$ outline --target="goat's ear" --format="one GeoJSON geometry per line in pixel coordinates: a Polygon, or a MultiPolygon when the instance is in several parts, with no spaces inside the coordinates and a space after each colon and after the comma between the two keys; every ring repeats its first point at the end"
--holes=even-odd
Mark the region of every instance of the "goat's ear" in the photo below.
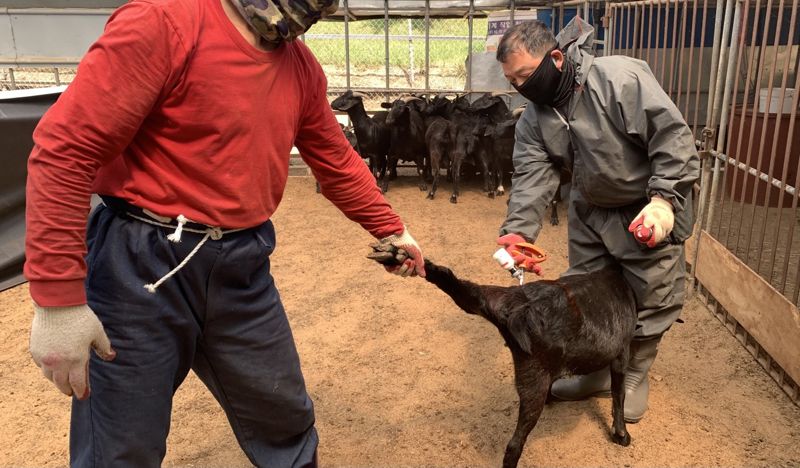
{"type": "Polygon", "coordinates": [[[521,308],[516,311],[512,312],[507,323],[508,323],[508,331],[522,350],[523,351],[528,354],[532,354],[532,345],[530,337],[531,330],[530,330],[528,322],[528,314],[526,308],[521,308]]]}
{"type": "Polygon", "coordinates": [[[383,102],[379,105],[383,108],[386,109],[391,109],[392,105],[392,103],[383,102]]]}

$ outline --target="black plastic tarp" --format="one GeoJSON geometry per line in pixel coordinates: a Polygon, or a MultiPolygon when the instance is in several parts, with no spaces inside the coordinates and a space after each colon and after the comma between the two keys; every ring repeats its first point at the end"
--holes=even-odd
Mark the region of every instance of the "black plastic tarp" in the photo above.
{"type": "Polygon", "coordinates": [[[0,168],[0,291],[24,282],[22,271],[24,260],[25,214],[25,188],[27,172],[27,160],[33,146],[32,132],[43,114],[57,99],[63,88],[50,88],[47,89],[0,92],[0,153],[2,157],[2,168],[0,168]]]}

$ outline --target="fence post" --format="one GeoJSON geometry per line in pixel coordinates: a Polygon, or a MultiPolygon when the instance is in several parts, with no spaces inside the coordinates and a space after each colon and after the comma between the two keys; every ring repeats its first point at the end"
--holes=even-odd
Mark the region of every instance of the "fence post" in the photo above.
{"type": "Polygon", "coordinates": [[[430,0],[425,0],[425,91],[427,95],[430,90],[430,0]]]}
{"type": "MultiPolygon", "coordinates": [[[[716,151],[721,154],[725,151],[726,136],[731,96],[732,86],[734,81],[735,65],[734,57],[737,52],[739,30],[740,26],[741,5],[740,0],[727,0],[726,16],[725,21],[726,26],[730,26],[729,20],[731,9],[731,3],[735,3],[735,10],[730,39],[730,44],[727,49],[727,66],[720,119],[719,124],[719,130],[716,140],[716,151]]],[[[718,189],[721,160],[717,157],[714,157],[714,165],[709,200],[709,207],[707,216],[707,220],[704,225],[710,226],[713,220],[715,205],[714,201],[716,197],[718,189]]],[[[724,28],[723,37],[727,44],[727,28],[724,28]]],[[[723,54],[720,55],[720,65],[723,63],[723,54]]]]}
{"type": "Polygon", "coordinates": [[[384,23],[385,45],[385,82],[386,92],[385,90],[386,101],[389,101],[390,77],[389,35],[389,17],[388,0],[384,0],[384,23]]]}
{"type": "Polygon", "coordinates": [[[346,75],[346,86],[349,91],[351,88],[351,76],[350,59],[349,28],[349,7],[348,0],[343,0],[344,12],[344,19],[345,41],[345,53],[346,75]]]}
{"type": "MultiPolygon", "coordinates": [[[[723,26],[723,13],[726,0],[717,0],[712,53],[711,72],[709,79],[709,91],[706,120],[706,125],[702,132],[701,168],[700,195],[698,206],[698,212],[695,225],[696,238],[699,239],[699,233],[704,229],[705,213],[705,206],[709,197],[711,168],[708,166],[713,163],[709,159],[714,143],[716,119],[715,109],[719,109],[719,102],[721,98],[721,93],[718,89],[717,76],[722,67],[720,49],[723,26]]],[[[691,266],[689,294],[693,294],[696,283],[696,267],[699,249],[699,241],[695,246],[694,258],[691,266]]],[[[725,28],[729,28],[730,24],[726,22],[725,28]]]]}
{"type": "Polygon", "coordinates": [[[415,78],[413,40],[413,28],[411,19],[407,19],[408,40],[409,54],[409,65],[410,85],[413,89],[414,86],[415,78]]]}

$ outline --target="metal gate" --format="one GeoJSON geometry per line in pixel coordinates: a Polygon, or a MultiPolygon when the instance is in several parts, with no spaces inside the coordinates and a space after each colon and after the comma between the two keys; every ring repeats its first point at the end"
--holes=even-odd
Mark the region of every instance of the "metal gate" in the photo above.
{"type": "Polygon", "coordinates": [[[714,6],[706,0],[688,1],[654,0],[608,4],[609,53],[626,54],[646,61],[695,131],[703,163],[697,211],[697,234],[691,244],[692,280],[713,312],[745,346],[796,403],[800,373],[800,318],[797,307],[800,290],[800,245],[797,186],[800,182],[800,131],[796,127],[800,81],[799,51],[798,0],[718,0],[714,6]]]}

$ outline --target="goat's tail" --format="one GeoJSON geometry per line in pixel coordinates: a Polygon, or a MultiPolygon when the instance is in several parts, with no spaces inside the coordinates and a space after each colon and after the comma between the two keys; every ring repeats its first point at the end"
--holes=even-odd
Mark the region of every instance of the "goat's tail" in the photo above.
{"type": "Polygon", "coordinates": [[[482,286],[476,284],[465,280],[458,279],[450,269],[442,266],[437,265],[426,259],[425,262],[426,280],[436,286],[452,298],[455,303],[462,309],[468,313],[485,316],[487,312],[487,303],[482,286]]]}

